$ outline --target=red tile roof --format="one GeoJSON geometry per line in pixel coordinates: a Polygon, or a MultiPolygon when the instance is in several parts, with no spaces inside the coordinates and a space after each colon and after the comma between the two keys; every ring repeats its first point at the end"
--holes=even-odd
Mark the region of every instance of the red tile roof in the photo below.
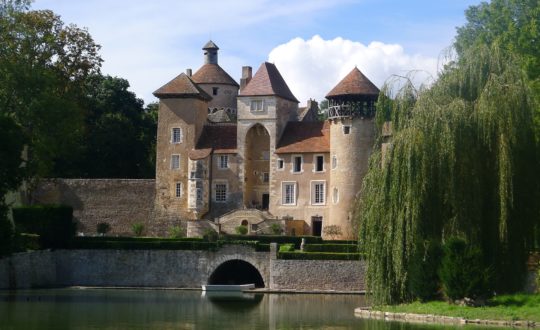
{"type": "Polygon", "coordinates": [[[205,149],[209,148],[213,149],[213,153],[236,153],[237,149],[236,141],[237,135],[237,128],[236,124],[220,124],[218,125],[205,125],[202,133],[196,145],[196,149],[205,149]]]}
{"type": "Polygon", "coordinates": [[[209,100],[212,98],[195,83],[184,73],[182,73],[161,87],[152,94],[159,98],[186,98],[193,97],[198,98],[204,100],[209,100]]]}
{"type": "Polygon", "coordinates": [[[259,68],[253,77],[249,82],[246,87],[241,90],[240,96],[279,96],[285,99],[295,102],[299,102],[292,93],[283,78],[274,64],[265,62],[259,68]]]}
{"type": "Polygon", "coordinates": [[[356,66],[352,71],[339,82],[325,97],[328,98],[345,95],[375,95],[375,96],[379,94],[379,89],[359,70],[356,66]]]}
{"type": "Polygon", "coordinates": [[[236,86],[239,86],[237,82],[224,70],[217,64],[208,63],[203,65],[192,77],[193,81],[199,84],[224,84],[236,86]]]}
{"type": "Polygon", "coordinates": [[[329,124],[327,120],[323,122],[289,122],[287,125],[276,150],[276,153],[301,153],[324,152],[330,152],[330,139],[329,124]]]}

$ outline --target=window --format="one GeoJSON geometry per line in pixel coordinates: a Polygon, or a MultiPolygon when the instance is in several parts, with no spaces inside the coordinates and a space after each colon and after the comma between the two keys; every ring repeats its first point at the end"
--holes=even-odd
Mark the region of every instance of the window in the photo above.
{"type": "Polygon", "coordinates": [[[202,202],[203,200],[203,186],[202,181],[197,181],[196,184],[196,198],[197,202],[202,202]]]}
{"type": "Polygon", "coordinates": [[[283,170],[284,168],[284,160],[282,159],[278,159],[277,162],[277,169],[279,170],[283,170]]]}
{"type": "Polygon", "coordinates": [[[332,199],[334,204],[337,204],[339,201],[339,195],[338,188],[335,187],[333,190],[333,194],[332,199]]]}
{"type": "Polygon", "coordinates": [[[212,95],[218,95],[218,91],[219,87],[212,87],[212,95]]]}
{"type": "Polygon", "coordinates": [[[296,203],[296,183],[294,182],[286,182],[282,183],[282,204],[285,205],[295,205],[296,203]]]}
{"type": "Polygon", "coordinates": [[[264,183],[268,183],[269,181],[269,173],[267,172],[263,172],[263,181],[264,183]]]}
{"type": "Polygon", "coordinates": [[[311,204],[316,205],[321,205],[325,204],[325,182],[323,181],[313,181],[311,185],[311,204]]]}
{"type": "Polygon", "coordinates": [[[181,143],[182,141],[182,132],[181,128],[175,127],[177,128],[172,128],[171,137],[171,142],[176,144],[177,143],[181,143]]]}
{"type": "Polygon", "coordinates": [[[258,224],[251,224],[251,230],[252,232],[256,232],[258,229],[258,224]]]}
{"type": "Polygon", "coordinates": [[[180,155],[176,154],[173,154],[171,157],[171,169],[176,170],[178,170],[180,167],[180,155]]]}
{"type": "Polygon", "coordinates": [[[259,112],[263,111],[263,100],[252,100],[251,103],[250,108],[252,112],[259,112]]]}
{"type": "Polygon", "coordinates": [[[343,126],[343,133],[346,134],[350,134],[351,126],[347,125],[345,126],[343,126]]]}
{"type": "Polygon", "coordinates": [[[293,156],[292,172],[295,173],[300,173],[302,170],[302,156],[293,156]]]}
{"type": "Polygon", "coordinates": [[[337,167],[337,157],[338,156],[334,155],[332,157],[332,169],[338,168],[337,167]]]}
{"type": "Polygon", "coordinates": [[[175,187],[175,197],[179,198],[180,197],[182,196],[182,183],[180,182],[176,182],[175,187]]]}
{"type": "Polygon", "coordinates": [[[316,172],[323,172],[324,170],[324,156],[322,155],[316,155],[314,161],[315,159],[314,170],[316,172]]]}
{"type": "Polygon", "coordinates": [[[226,202],[227,200],[227,183],[225,182],[214,183],[214,200],[217,202],[226,202]]]}
{"type": "Polygon", "coordinates": [[[227,169],[229,166],[229,159],[228,155],[222,155],[218,156],[218,168],[221,169],[227,169]]]}

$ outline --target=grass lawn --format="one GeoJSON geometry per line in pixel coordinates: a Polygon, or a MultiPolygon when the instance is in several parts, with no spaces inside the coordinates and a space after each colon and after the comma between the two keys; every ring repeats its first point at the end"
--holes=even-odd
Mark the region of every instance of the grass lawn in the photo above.
{"type": "Polygon", "coordinates": [[[390,312],[429,314],[458,317],[470,319],[510,320],[526,320],[540,322],[540,294],[533,295],[527,294],[517,294],[513,295],[502,295],[491,299],[485,307],[469,307],[453,305],[445,302],[436,301],[424,303],[416,302],[408,304],[390,306],[374,307],[374,309],[390,312]]]}

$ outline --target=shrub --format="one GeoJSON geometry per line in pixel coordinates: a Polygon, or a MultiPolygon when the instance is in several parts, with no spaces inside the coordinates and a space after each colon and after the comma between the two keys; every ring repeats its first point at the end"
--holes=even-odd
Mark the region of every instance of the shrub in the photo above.
{"type": "Polygon", "coordinates": [[[340,253],[318,252],[301,252],[297,251],[291,252],[283,252],[279,251],[278,254],[278,259],[291,260],[350,260],[352,261],[357,260],[361,260],[364,254],[358,253],[340,253]]]}
{"type": "Polygon", "coordinates": [[[248,229],[247,226],[239,225],[241,226],[239,226],[235,228],[235,232],[240,235],[246,235],[248,233],[248,229]]]}
{"type": "Polygon", "coordinates": [[[14,231],[13,225],[8,216],[8,210],[7,206],[0,201],[0,257],[6,255],[10,254],[12,251],[12,246],[14,231]]]}
{"type": "Polygon", "coordinates": [[[105,222],[102,222],[97,224],[97,233],[103,236],[111,230],[111,225],[105,222]]]}
{"type": "Polygon", "coordinates": [[[305,239],[306,244],[321,244],[323,241],[321,237],[317,236],[295,236],[273,235],[252,235],[248,236],[242,235],[225,235],[221,238],[224,240],[256,240],[262,243],[267,244],[275,242],[279,244],[288,243],[293,243],[296,249],[300,249],[300,246],[302,239],[305,239]]]}
{"type": "Polygon", "coordinates": [[[142,236],[144,229],[144,225],[141,223],[135,223],[133,224],[132,225],[132,230],[135,236],[138,237],[142,236]]]}
{"type": "Polygon", "coordinates": [[[537,293],[540,293],[540,263],[539,261],[537,268],[536,279],[536,283],[537,293]]]}
{"type": "Polygon", "coordinates": [[[337,238],[338,237],[342,235],[342,231],[340,226],[336,225],[328,225],[323,228],[323,234],[331,239],[337,238]]]}
{"type": "Polygon", "coordinates": [[[15,242],[14,247],[15,251],[22,252],[29,251],[38,250],[41,248],[40,243],[40,236],[36,234],[20,233],[19,234],[15,236],[15,242]]]}
{"type": "Polygon", "coordinates": [[[483,265],[481,250],[479,248],[468,246],[464,239],[456,238],[450,238],[443,247],[444,252],[441,264],[439,275],[443,286],[444,292],[449,299],[456,300],[466,298],[489,297],[490,270],[483,265]]]}
{"type": "Polygon", "coordinates": [[[294,244],[281,244],[279,247],[279,252],[293,252],[295,251],[295,247],[294,244]]]}
{"type": "Polygon", "coordinates": [[[203,234],[203,239],[210,242],[214,242],[218,240],[219,238],[219,234],[212,228],[206,228],[203,234]]]}
{"type": "Polygon", "coordinates": [[[270,232],[274,235],[278,235],[282,234],[283,231],[281,225],[277,224],[278,223],[274,223],[270,225],[270,232]]]}
{"type": "Polygon", "coordinates": [[[184,237],[184,232],[181,226],[173,226],[169,228],[169,237],[172,238],[180,238],[184,237]]]}
{"type": "Polygon", "coordinates": [[[193,240],[162,239],[133,238],[130,240],[126,240],[114,237],[76,237],[73,241],[72,248],[83,249],[105,249],[128,250],[211,250],[213,251],[217,249],[218,244],[214,242],[208,242],[200,240],[197,241],[193,240]]]}
{"type": "Polygon", "coordinates": [[[326,252],[347,253],[358,253],[358,244],[307,244],[303,247],[305,252],[326,252]]]}
{"type": "Polygon", "coordinates": [[[13,217],[17,232],[31,233],[40,235],[40,244],[42,248],[64,248],[68,247],[71,240],[74,236],[76,231],[76,225],[73,221],[72,215],[73,211],[72,207],[63,205],[41,205],[37,206],[25,206],[13,208],[13,217]]]}
{"type": "Polygon", "coordinates": [[[431,240],[419,245],[411,261],[410,272],[409,276],[410,280],[409,284],[412,297],[424,301],[432,300],[437,297],[441,285],[438,273],[440,267],[442,252],[441,245],[437,242],[431,240]]]}

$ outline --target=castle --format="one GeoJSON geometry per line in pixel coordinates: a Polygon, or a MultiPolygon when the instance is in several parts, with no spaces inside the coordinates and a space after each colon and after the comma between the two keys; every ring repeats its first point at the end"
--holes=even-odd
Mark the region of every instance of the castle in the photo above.
{"type": "Polygon", "coordinates": [[[310,99],[305,107],[301,107],[274,64],[265,61],[253,76],[251,67],[243,67],[240,85],[218,65],[218,46],[210,40],[204,47],[204,65],[193,74],[190,68],[154,92],[160,101],[158,119],[155,204],[161,214],[183,220],[189,220],[188,231],[210,225],[230,234],[240,225],[246,226],[251,234],[268,232],[271,224],[277,223],[290,235],[331,235],[324,227],[334,228],[331,238],[351,239],[356,235],[351,212],[366,171],[375,133],[374,122],[375,104],[379,91],[356,67],[325,96],[330,103],[325,121],[318,120],[318,104],[310,99]]]}

